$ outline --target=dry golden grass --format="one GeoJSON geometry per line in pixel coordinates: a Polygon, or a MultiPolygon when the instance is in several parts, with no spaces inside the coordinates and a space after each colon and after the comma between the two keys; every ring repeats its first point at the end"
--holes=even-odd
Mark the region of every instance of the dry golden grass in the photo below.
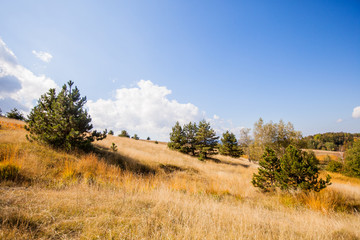
{"type": "Polygon", "coordinates": [[[6,161],[20,166],[20,175],[23,177],[16,182],[0,182],[0,239],[359,239],[360,214],[354,212],[360,202],[360,186],[356,180],[350,179],[343,180],[340,176],[335,176],[333,185],[318,194],[313,193],[265,194],[258,192],[250,183],[251,177],[257,166],[244,159],[216,156],[211,160],[202,162],[193,157],[169,150],[165,144],[109,136],[105,140],[96,143],[100,149],[95,153],[85,154],[81,153],[71,154],[56,151],[34,143],[26,142],[25,137],[26,132],[21,129],[1,129],[0,134],[0,161],[6,161]],[[119,147],[117,152],[108,151],[113,142],[119,147]]]}

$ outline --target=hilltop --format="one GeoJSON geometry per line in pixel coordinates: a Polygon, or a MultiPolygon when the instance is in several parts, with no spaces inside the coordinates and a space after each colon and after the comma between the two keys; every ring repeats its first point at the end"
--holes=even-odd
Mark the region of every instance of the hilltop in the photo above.
{"type": "Polygon", "coordinates": [[[11,164],[19,169],[15,179],[0,181],[0,239],[32,239],[36,238],[49,239],[57,238],[66,239],[260,239],[359,239],[360,180],[331,173],[333,184],[318,194],[289,193],[265,194],[258,191],[250,183],[252,175],[257,169],[257,165],[244,158],[238,159],[217,155],[206,161],[200,161],[196,158],[169,149],[165,143],[125,138],[108,135],[106,139],[94,143],[95,149],[92,153],[77,152],[70,154],[64,151],[52,149],[34,142],[30,143],[25,139],[26,131],[22,128],[23,122],[0,117],[0,164],[11,164]],[[113,142],[117,147],[117,151],[110,150],[113,142]]]}

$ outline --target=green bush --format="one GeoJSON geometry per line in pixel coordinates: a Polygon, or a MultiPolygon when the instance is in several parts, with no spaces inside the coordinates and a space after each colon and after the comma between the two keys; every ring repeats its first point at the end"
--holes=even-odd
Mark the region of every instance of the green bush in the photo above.
{"type": "Polygon", "coordinates": [[[0,163],[0,181],[11,181],[16,180],[16,179],[19,175],[19,170],[20,168],[16,165],[12,163],[0,163]]]}
{"type": "Polygon", "coordinates": [[[341,172],[343,169],[343,164],[340,162],[332,160],[330,160],[326,168],[327,171],[334,172],[341,172]]]}

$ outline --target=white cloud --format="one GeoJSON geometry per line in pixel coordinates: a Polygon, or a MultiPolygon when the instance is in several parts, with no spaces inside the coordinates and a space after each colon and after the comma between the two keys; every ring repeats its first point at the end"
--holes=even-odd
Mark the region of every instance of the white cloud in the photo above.
{"type": "Polygon", "coordinates": [[[53,57],[50,53],[42,51],[36,52],[38,51],[33,50],[32,53],[38,58],[44,62],[49,63],[53,57]]]}
{"type": "Polygon", "coordinates": [[[39,99],[42,94],[46,92],[51,88],[57,88],[56,83],[51,79],[42,74],[38,76],[23,66],[17,63],[17,59],[15,55],[0,38],[0,83],[2,86],[6,84],[7,87],[2,89],[0,92],[0,100],[9,99],[14,100],[21,105],[27,108],[26,111],[30,109],[34,104],[34,100],[39,99]]]}
{"type": "Polygon", "coordinates": [[[339,123],[343,122],[343,119],[340,118],[335,122],[339,123]]]}
{"type": "Polygon", "coordinates": [[[360,118],[360,106],[358,106],[353,109],[352,117],[355,118],[360,118]]]}
{"type": "Polygon", "coordinates": [[[193,121],[200,121],[204,116],[195,105],[188,103],[184,104],[168,98],[172,91],[165,87],[156,85],[149,81],[142,80],[137,83],[137,87],[131,88],[122,88],[116,90],[115,99],[107,99],[109,100],[100,99],[96,101],[89,100],[87,104],[93,123],[96,128],[104,128],[111,129],[117,132],[124,129],[131,134],[137,133],[141,138],[151,137],[151,139],[168,140],[171,127],[178,121],[183,124],[193,121]]]}

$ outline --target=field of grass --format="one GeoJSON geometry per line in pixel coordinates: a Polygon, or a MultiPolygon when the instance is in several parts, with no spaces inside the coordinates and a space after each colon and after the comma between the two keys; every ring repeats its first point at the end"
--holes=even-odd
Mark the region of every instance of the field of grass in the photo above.
{"type": "MultiPolygon", "coordinates": [[[[140,141],[112,136],[95,143],[97,150],[92,153],[67,153],[53,150],[44,146],[26,141],[26,131],[20,127],[11,127],[0,123],[0,166],[11,165],[18,169],[13,179],[3,177],[0,183],[0,239],[360,239],[360,180],[332,174],[334,184],[317,194],[288,193],[262,194],[249,183],[258,166],[243,159],[236,159],[217,155],[213,159],[202,162],[193,157],[169,150],[165,144],[156,144],[151,141],[140,141]],[[112,142],[117,145],[118,151],[114,152],[110,149],[112,142]]],[[[16,121],[12,124],[22,124],[16,121]]]]}

